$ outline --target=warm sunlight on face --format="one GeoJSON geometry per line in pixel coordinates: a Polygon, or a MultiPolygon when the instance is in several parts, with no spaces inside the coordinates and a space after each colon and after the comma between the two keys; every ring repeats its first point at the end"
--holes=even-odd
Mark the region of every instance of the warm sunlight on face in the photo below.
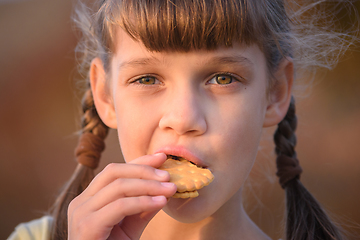
{"type": "Polygon", "coordinates": [[[233,196],[240,196],[240,189],[248,175],[255,160],[267,105],[266,91],[267,73],[264,55],[257,46],[247,47],[236,45],[231,48],[223,48],[212,51],[194,51],[186,53],[174,52],[150,52],[139,42],[135,41],[121,30],[116,41],[117,48],[112,60],[108,82],[116,118],[116,126],[122,151],[127,162],[143,155],[159,152],[181,156],[211,170],[215,176],[213,183],[199,191],[200,196],[182,205],[187,200],[171,199],[165,210],[171,216],[181,221],[198,221],[214,213],[233,196]]]}

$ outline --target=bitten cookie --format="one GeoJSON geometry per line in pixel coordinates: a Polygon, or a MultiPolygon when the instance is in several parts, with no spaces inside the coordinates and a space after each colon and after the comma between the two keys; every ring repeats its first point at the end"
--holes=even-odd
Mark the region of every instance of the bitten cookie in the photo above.
{"type": "Polygon", "coordinates": [[[159,169],[169,172],[170,176],[170,182],[173,182],[177,187],[177,192],[172,196],[175,198],[193,198],[199,196],[198,190],[209,184],[213,181],[214,177],[210,170],[201,168],[190,162],[184,159],[175,160],[169,157],[159,169]]]}

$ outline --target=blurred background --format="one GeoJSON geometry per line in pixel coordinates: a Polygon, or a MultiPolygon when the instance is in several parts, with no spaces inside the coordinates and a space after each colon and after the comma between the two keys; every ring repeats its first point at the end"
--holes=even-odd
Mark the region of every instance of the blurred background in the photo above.
{"type": "MultiPolygon", "coordinates": [[[[79,104],[81,96],[76,95],[77,89],[75,81],[79,76],[76,71],[76,64],[74,54],[77,38],[71,22],[71,15],[74,4],[73,0],[0,0],[0,189],[0,239],[6,239],[17,224],[41,217],[50,207],[63,184],[71,175],[76,165],[72,154],[77,142],[76,132],[79,125],[79,104]]],[[[333,218],[340,223],[351,233],[350,239],[360,239],[360,70],[360,48],[352,48],[334,70],[323,73],[320,80],[315,80],[308,97],[302,99],[297,103],[299,123],[297,152],[304,172],[301,178],[303,183],[332,214],[333,218]]],[[[274,129],[267,129],[261,149],[247,188],[246,207],[250,215],[262,229],[274,239],[281,237],[284,202],[284,194],[275,177],[275,164],[271,134],[274,129]]],[[[101,167],[112,161],[122,161],[115,131],[111,133],[106,141],[107,145],[101,167]]],[[[360,11],[359,1],[355,2],[360,11]]]]}

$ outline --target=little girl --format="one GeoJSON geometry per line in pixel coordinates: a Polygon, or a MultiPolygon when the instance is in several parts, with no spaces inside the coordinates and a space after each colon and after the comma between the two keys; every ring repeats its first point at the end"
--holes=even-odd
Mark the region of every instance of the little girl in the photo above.
{"type": "Polygon", "coordinates": [[[25,225],[14,232],[10,239],[25,239],[27,234],[32,239],[154,239],[158,240],[195,239],[270,239],[263,231],[257,227],[247,215],[242,206],[242,195],[244,184],[253,166],[263,128],[279,125],[274,137],[276,147],[278,175],[281,186],[286,192],[287,215],[285,239],[342,239],[341,233],[298,179],[302,171],[294,149],[296,142],[295,131],[297,123],[292,92],[294,83],[295,69],[320,65],[317,59],[310,59],[312,49],[314,55],[321,56],[329,49],[320,48],[318,44],[331,35],[335,39],[332,43],[343,49],[346,43],[335,34],[318,32],[324,38],[307,36],[308,41],[299,35],[304,30],[316,32],[307,25],[297,25],[296,14],[316,7],[320,3],[314,3],[299,9],[290,16],[291,7],[299,7],[293,2],[287,3],[282,0],[188,0],[101,0],[94,13],[84,6],[77,9],[77,22],[83,31],[83,39],[79,46],[83,54],[82,68],[87,73],[87,87],[83,100],[82,131],[76,153],[79,164],[73,176],[55,204],[53,215],[25,225]],[[169,173],[158,169],[169,155],[183,158],[211,171],[215,177],[212,183],[200,190],[198,197],[185,199],[172,198],[177,189],[170,181],[169,173]],[[93,170],[97,168],[109,127],[116,130],[126,164],[112,163],[94,177],[93,170]]]}

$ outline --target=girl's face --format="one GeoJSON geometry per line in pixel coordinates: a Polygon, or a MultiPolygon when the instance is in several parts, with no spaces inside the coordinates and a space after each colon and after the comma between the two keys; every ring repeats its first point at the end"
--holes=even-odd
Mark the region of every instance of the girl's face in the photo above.
{"type": "Polygon", "coordinates": [[[147,154],[153,154],[159,152],[183,157],[199,165],[210,169],[216,178],[212,183],[199,191],[199,197],[192,199],[171,199],[164,210],[172,217],[185,222],[195,222],[213,214],[236,194],[240,196],[242,187],[254,163],[264,122],[271,107],[267,95],[268,74],[264,55],[256,45],[246,47],[236,44],[231,48],[222,48],[212,51],[201,50],[188,52],[151,52],[145,48],[143,44],[134,40],[122,31],[119,31],[116,42],[117,48],[111,62],[111,71],[108,75],[107,86],[109,97],[103,107],[95,101],[101,117],[108,126],[117,129],[122,152],[126,162],[147,154]]]}

